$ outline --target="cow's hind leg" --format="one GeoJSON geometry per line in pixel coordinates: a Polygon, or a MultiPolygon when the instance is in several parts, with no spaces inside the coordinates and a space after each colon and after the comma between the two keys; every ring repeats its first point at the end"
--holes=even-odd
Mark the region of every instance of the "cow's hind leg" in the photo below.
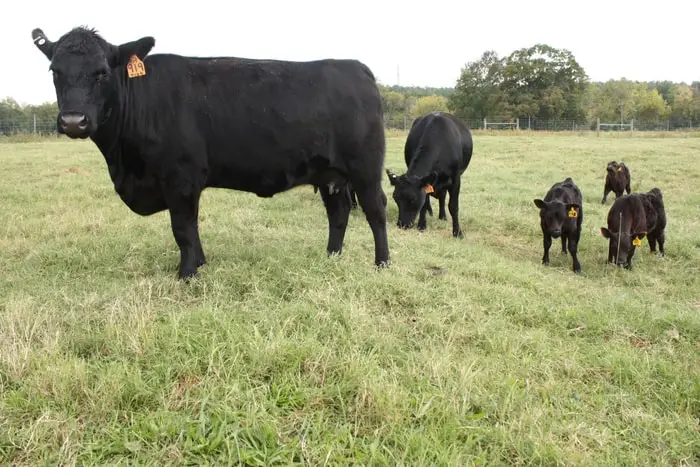
{"type": "Polygon", "coordinates": [[[567,253],[567,238],[569,238],[565,235],[562,235],[561,237],[562,249],[562,253],[565,254],[567,253]]]}
{"type": "Polygon", "coordinates": [[[650,233],[647,237],[648,242],[651,254],[656,252],[656,243],[657,243],[655,235],[651,234],[650,233]]]}
{"type": "Polygon", "coordinates": [[[362,183],[354,184],[358,198],[358,202],[365,214],[365,216],[373,234],[375,245],[375,265],[381,267],[389,266],[389,251],[386,224],[386,203],[387,199],[382,189],[380,180],[375,183],[362,183]]]}
{"type": "Polygon", "coordinates": [[[605,204],[605,203],[610,192],[612,191],[608,185],[605,185],[604,190],[604,194],[601,201],[601,204],[605,204]]]}
{"type": "Polygon", "coordinates": [[[453,177],[454,181],[450,187],[450,197],[448,206],[452,220],[452,224],[453,236],[459,238],[463,238],[463,234],[459,222],[459,198],[461,181],[458,175],[453,177]]]}
{"type": "Polygon", "coordinates": [[[321,187],[321,195],[327,212],[329,231],[328,236],[327,251],[329,255],[334,254],[341,254],[351,207],[350,191],[347,189],[330,194],[328,187],[321,187]]]}

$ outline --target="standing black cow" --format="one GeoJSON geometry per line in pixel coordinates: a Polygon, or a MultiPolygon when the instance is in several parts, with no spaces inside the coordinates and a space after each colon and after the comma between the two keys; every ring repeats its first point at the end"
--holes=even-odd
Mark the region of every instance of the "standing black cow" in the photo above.
{"type": "Polygon", "coordinates": [[[658,240],[660,256],[664,256],[665,232],[667,221],[662,192],[659,188],[654,188],[646,193],[634,193],[622,196],[615,200],[608,213],[607,226],[600,229],[602,235],[609,240],[608,262],[615,263],[619,266],[623,265],[626,269],[631,269],[633,256],[637,247],[641,247],[642,241],[647,235],[651,253],[655,252],[658,240]]]}
{"type": "Polygon", "coordinates": [[[623,162],[610,161],[607,166],[604,190],[604,194],[600,204],[605,204],[608,195],[611,191],[616,194],[616,199],[622,196],[624,192],[631,193],[631,177],[629,169],[623,162]]]}
{"type": "Polygon", "coordinates": [[[543,236],[544,255],[541,262],[546,265],[550,263],[549,252],[553,238],[561,237],[562,251],[566,255],[568,239],[568,250],[572,256],[574,273],[581,273],[581,266],[577,256],[577,249],[580,238],[583,218],[583,201],[581,192],[570,176],[561,182],[554,184],[545,195],[544,199],[534,199],[534,203],[540,211],[540,223],[543,236]]]}
{"type": "Polygon", "coordinates": [[[169,209],[173,234],[180,250],[179,278],[197,276],[197,269],[206,262],[198,232],[198,210],[201,190],[211,187],[241,190],[266,198],[304,184],[340,187],[339,191],[321,190],[329,222],[327,252],[340,254],[351,208],[343,188],[351,181],[374,236],[376,266],[388,265],[389,255],[381,181],[385,150],[383,115],[379,90],[370,68],[355,60],[324,60],[300,62],[223,57],[193,58],[170,54],[148,55],[156,41],[150,36],[116,46],[107,42],[93,30],[77,27],[52,43],[39,28],[32,31],[33,42],[49,59],[59,106],[57,130],[71,138],[91,138],[104,156],[116,191],[132,212],[145,216],[169,209]]]}
{"type": "Polygon", "coordinates": [[[439,219],[446,219],[444,206],[446,194],[449,190],[450,197],[448,206],[452,220],[453,236],[463,238],[459,222],[459,198],[462,174],[467,170],[471,160],[473,149],[473,143],[471,133],[467,127],[453,115],[443,112],[432,112],[416,119],[413,123],[406,141],[404,150],[405,162],[408,168],[405,174],[398,176],[389,170],[385,170],[394,189],[393,197],[397,204],[399,212],[397,226],[406,229],[412,227],[419,212],[418,230],[426,229],[426,211],[432,211],[428,195],[438,198],[440,204],[439,219]]]}

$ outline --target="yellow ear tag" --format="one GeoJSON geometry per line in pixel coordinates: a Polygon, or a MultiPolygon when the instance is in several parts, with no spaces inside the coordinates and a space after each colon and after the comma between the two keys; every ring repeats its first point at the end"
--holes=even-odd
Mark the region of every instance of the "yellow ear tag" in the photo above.
{"type": "Polygon", "coordinates": [[[620,168],[619,166],[617,169],[617,172],[621,172],[622,170],[621,166],[620,168]]]}
{"type": "Polygon", "coordinates": [[[429,185],[426,185],[424,189],[425,193],[433,193],[434,191],[434,187],[433,189],[432,185],[428,184],[429,185]]]}
{"type": "Polygon", "coordinates": [[[641,238],[640,240],[636,235],[632,242],[632,244],[636,247],[640,247],[642,244],[641,238]]]}
{"type": "Polygon", "coordinates": [[[129,78],[133,78],[146,75],[145,66],[143,62],[135,55],[132,55],[127,65],[127,72],[129,78]]]}
{"type": "Polygon", "coordinates": [[[573,207],[569,210],[568,215],[568,217],[571,218],[576,218],[577,216],[577,211],[573,207]]]}

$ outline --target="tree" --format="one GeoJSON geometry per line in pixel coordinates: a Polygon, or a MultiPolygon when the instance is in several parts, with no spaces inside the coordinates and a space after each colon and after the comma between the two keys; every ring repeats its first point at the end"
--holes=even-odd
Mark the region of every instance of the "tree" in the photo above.
{"type": "Polygon", "coordinates": [[[515,117],[533,116],[544,119],[566,119],[581,120],[586,116],[582,104],[588,81],[588,77],[571,52],[565,49],[558,49],[545,44],[537,44],[531,47],[516,50],[506,59],[501,86],[502,91],[507,97],[508,102],[514,106],[515,117]]]}
{"type": "Polygon", "coordinates": [[[448,111],[447,103],[448,99],[442,96],[434,95],[432,96],[426,96],[418,98],[411,110],[411,115],[415,118],[434,111],[448,111]]]}
{"type": "Polygon", "coordinates": [[[503,78],[504,59],[498,57],[497,53],[493,51],[485,51],[479,60],[467,63],[462,69],[453,93],[448,97],[448,107],[455,115],[461,118],[481,118],[494,115],[502,108],[502,97],[499,87],[503,78]]]}
{"type": "Polygon", "coordinates": [[[692,89],[688,86],[684,84],[679,84],[681,85],[674,84],[671,91],[672,100],[673,104],[672,109],[672,115],[675,119],[692,120],[696,118],[694,105],[695,97],[692,89]]]}

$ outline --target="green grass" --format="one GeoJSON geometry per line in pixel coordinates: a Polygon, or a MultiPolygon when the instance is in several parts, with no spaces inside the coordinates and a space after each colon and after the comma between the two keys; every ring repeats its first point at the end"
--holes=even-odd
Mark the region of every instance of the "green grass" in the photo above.
{"type": "MultiPolygon", "coordinates": [[[[372,234],[361,212],[352,212],[343,256],[326,257],[327,222],[320,197],[308,186],[269,199],[223,190],[207,190],[202,197],[200,229],[207,260],[200,279],[188,285],[175,280],[178,255],[166,212],[145,219],[130,212],[114,192],[102,157],[91,143],[58,139],[0,144],[0,159],[5,170],[0,187],[0,260],[5,268],[0,287],[0,464],[181,464],[434,465],[700,465],[700,138],[651,138],[523,135],[517,137],[477,133],[472,164],[463,179],[461,205],[464,240],[452,239],[450,223],[430,216],[426,233],[396,229],[397,209],[385,178],[392,267],[375,272],[372,234]],[[646,239],[631,272],[606,265],[607,243],[599,234],[611,202],[600,206],[606,162],[623,159],[631,169],[633,191],[662,188],[668,213],[666,258],[650,255],[646,239]],[[583,234],[579,248],[583,274],[576,276],[555,241],[550,267],[541,266],[542,243],[537,210],[532,201],[566,176],[572,176],[584,194],[583,234]]],[[[387,167],[403,172],[403,133],[389,137],[387,167]]]]}

